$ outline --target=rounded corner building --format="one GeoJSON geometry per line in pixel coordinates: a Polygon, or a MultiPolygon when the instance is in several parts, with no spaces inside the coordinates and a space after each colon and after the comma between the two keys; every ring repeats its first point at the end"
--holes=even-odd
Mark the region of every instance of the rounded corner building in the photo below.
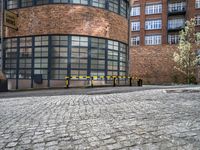
{"type": "MultiPolygon", "coordinates": [[[[9,82],[10,89],[20,89],[65,86],[65,76],[123,76],[128,75],[128,56],[129,34],[129,23],[128,19],[129,13],[129,0],[7,0],[5,3],[5,9],[10,11],[18,15],[17,22],[18,31],[7,27],[5,28],[4,34],[3,65],[3,70],[9,82]]],[[[73,84],[82,84],[86,81],[80,81],[73,84]]],[[[107,81],[100,81],[105,83],[107,81]]]]}

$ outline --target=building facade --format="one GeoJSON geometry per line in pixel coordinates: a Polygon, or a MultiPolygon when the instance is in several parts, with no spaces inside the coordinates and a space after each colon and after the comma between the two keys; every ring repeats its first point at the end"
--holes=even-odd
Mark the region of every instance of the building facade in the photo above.
{"type": "Polygon", "coordinates": [[[128,34],[129,20],[128,22],[129,14],[129,0],[44,0],[7,0],[4,8],[18,15],[17,22],[18,31],[7,27],[6,26],[4,34],[5,38],[4,42],[3,59],[3,70],[9,82],[10,89],[65,86],[65,76],[124,76],[128,74],[128,50],[129,38],[128,34]]]}
{"type": "MultiPolygon", "coordinates": [[[[179,77],[181,81],[181,75],[178,71],[174,69],[173,54],[177,48],[177,45],[179,41],[179,32],[184,28],[186,20],[190,20],[192,18],[196,18],[196,32],[200,32],[200,0],[135,0],[132,2],[131,19],[131,35],[130,64],[130,74],[144,79],[145,83],[154,84],[160,84],[178,82],[177,79],[179,77]]],[[[197,47],[197,52],[200,51],[200,48],[197,47]]]]}

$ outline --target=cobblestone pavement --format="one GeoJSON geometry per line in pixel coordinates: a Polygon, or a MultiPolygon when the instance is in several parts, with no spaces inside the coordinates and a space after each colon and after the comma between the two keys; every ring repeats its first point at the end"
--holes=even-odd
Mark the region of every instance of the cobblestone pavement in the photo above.
{"type": "Polygon", "coordinates": [[[70,95],[26,97],[0,98],[0,149],[32,149],[39,150],[46,149],[51,150],[64,149],[85,149],[100,150],[119,149],[142,150],[200,150],[200,89],[192,90],[177,90],[151,89],[153,90],[138,91],[126,93],[94,95],[70,95]]]}

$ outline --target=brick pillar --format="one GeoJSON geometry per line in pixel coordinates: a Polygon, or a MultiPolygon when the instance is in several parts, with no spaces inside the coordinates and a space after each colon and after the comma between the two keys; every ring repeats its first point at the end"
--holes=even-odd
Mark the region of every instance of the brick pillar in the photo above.
{"type": "Polygon", "coordinates": [[[167,0],[162,0],[163,5],[161,6],[163,7],[162,14],[162,44],[167,44],[167,40],[168,38],[167,35],[168,37],[167,31],[168,17],[167,13],[168,15],[168,5],[167,7],[168,3],[167,0]]]}
{"type": "Polygon", "coordinates": [[[146,0],[141,0],[141,4],[140,2],[141,6],[141,10],[139,11],[141,11],[140,16],[140,38],[141,46],[145,45],[145,6],[146,0]]]}

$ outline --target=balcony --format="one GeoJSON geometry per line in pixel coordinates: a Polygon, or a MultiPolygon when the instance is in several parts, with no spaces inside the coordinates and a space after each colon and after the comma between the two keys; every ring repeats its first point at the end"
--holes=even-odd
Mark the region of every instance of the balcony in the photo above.
{"type": "Polygon", "coordinates": [[[186,26],[182,25],[178,25],[180,26],[168,26],[168,32],[176,32],[181,30],[186,26]]]}
{"type": "Polygon", "coordinates": [[[185,27],[185,18],[172,18],[168,20],[168,29],[169,33],[170,31],[174,32],[175,31],[179,31],[185,27]]]}
{"type": "Polygon", "coordinates": [[[184,2],[180,2],[182,3],[172,3],[168,5],[168,14],[169,16],[174,15],[185,15],[186,11],[186,3],[184,2]]]}

